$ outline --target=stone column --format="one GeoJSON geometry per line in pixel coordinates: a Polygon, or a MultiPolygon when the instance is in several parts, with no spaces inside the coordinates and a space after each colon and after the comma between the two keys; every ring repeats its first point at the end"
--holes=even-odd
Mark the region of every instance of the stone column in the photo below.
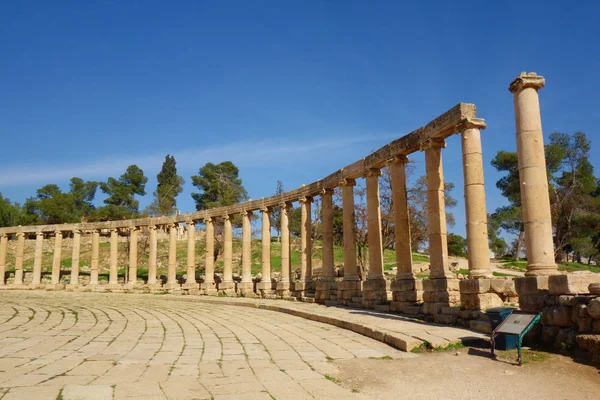
{"type": "Polygon", "coordinates": [[[187,276],[185,284],[186,288],[198,288],[198,286],[195,275],[196,275],[195,268],[195,223],[191,220],[186,221],[187,235],[187,276]]]}
{"type": "Polygon", "coordinates": [[[69,286],[73,287],[79,285],[79,268],[80,258],[81,236],[81,231],[76,229],[73,232],[73,240],[72,257],[71,276],[69,286]]]}
{"type": "Polygon", "coordinates": [[[60,284],[61,261],[61,257],[62,241],[63,236],[61,231],[56,231],[55,234],[54,249],[52,269],[51,285],[55,287],[55,286],[60,284]]]}
{"type": "Polygon", "coordinates": [[[241,213],[242,217],[242,281],[236,285],[239,293],[244,296],[252,296],[253,290],[253,286],[251,268],[251,226],[250,219],[252,215],[252,212],[244,211],[241,213]]]}
{"type": "Polygon", "coordinates": [[[177,262],[176,258],[177,248],[177,236],[178,228],[177,224],[171,224],[168,226],[169,232],[169,242],[168,265],[167,282],[165,287],[169,289],[174,289],[179,286],[177,281],[176,274],[177,262]]]}
{"type": "Polygon", "coordinates": [[[232,294],[232,290],[234,287],[232,273],[232,250],[233,242],[232,227],[231,220],[229,215],[223,215],[224,225],[224,261],[223,280],[218,286],[219,291],[223,290],[225,294],[232,294]]]}
{"type": "Polygon", "coordinates": [[[42,256],[43,258],[43,242],[44,236],[43,232],[36,232],[36,240],[34,258],[33,273],[32,282],[32,286],[37,286],[41,284],[42,256]]]}
{"type": "Polygon", "coordinates": [[[206,227],[205,266],[205,278],[203,283],[202,283],[201,287],[205,294],[210,295],[216,294],[216,288],[214,282],[214,222],[213,218],[208,217],[204,219],[206,227]]]}
{"type": "Polygon", "coordinates": [[[337,297],[331,297],[336,294],[334,291],[337,287],[334,277],[333,229],[333,189],[325,189],[321,192],[322,196],[322,263],[323,261],[321,280],[317,282],[316,287],[315,300],[320,303],[324,303],[330,305],[337,305],[337,297]]]}
{"type": "Polygon", "coordinates": [[[129,238],[129,243],[130,247],[129,252],[129,264],[128,283],[130,287],[135,287],[137,283],[137,272],[138,254],[137,250],[138,244],[138,227],[131,227],[129,230],[130,235],[129,238]]]}
{"type": "Polygon", "coordinates": [[[118,285],[118,231],[115,227],[110,230],[110,258],[109,281],[109,285],[113,286],[114,285],[118,285]]]}
{"type": "Polygon", "coordinates": [[[421,313],[421,305],[423,298],[423,284],[421,279],[416,279],[412,266],[412,252],[411,243],[409,210],[407,192],[406,165],[410,160],[404,155],[396,155],[389,164],[391,181],[393,210],[394,216],[395,246],[397,273],[395,278],[391,285],[393,300],[391,307],[392,311],[399,311],[405,313],[421,313]]]}
{"type": "Polygon", "coordinates": [[[487,223],[487,216],[481,141],[480,129],[485,129],[486,125],[482,119],[472,119],[459,128],[462,130],[461,138],[463,157],[464,191],[465,205],[469,274],[470,278],[492,277],[489,256],[489,247],[487,223]]]}
{"type": "Polygon", "coordinates": [[[290,243],[289,220],[289,215],[290,203],[280,203],[281,235],[281,279],[277,286],[278,295],[281,297],[285,297],[289,295],[291,270],[290,265],[290,243]]]}
{"type": "Polygon", "coordinates": [[[299,200],[301,204],[301,275],[300,282],[312,282],[312,242],[311,231],[312,227],[311,216],[311,204],[313,200],[312,197],[304,197],[299,200]]]}
{"type": "Polygon", "coordinates": [[[359,303],[352,300],[359,299],[362,295],[362,283],[358,272],[356,246],[355,231],[354,194],[354,187],[356,183],[354,179],[343,179],[340,183],[342,190],[343,233],[344,255],[344,274],[343,281],[338,283],[338,287],[337,298],[338,304],[347,305],[357,305],[362,304],[362,299],[359,303]]]}
{"type": "Polygon", "coordinates": [[[24,233],[20,232],[16,234],[17,238],[17,244],[15,264],[15,274],[14,285],[23,285],[23,279],[24,275],[23,268],[23,261],[24,243],[25,237],[24,233]]]}
{"type": "Polygon", "coordinates": [[[99,230],[92,230],[92,247],[90,276],[90,280],[89,285],[98,285],[98,278],[99,256],[99,230]]]}
{"type": "Polygon", "coordinates": [[[262,216],[262,233],[261,237],[262,241],[262,253],[261,272],[262,276],[261,281],[257,283],[257,289],[261,294],[264,297],[268,296],[272,294],[271,271],[271,229],[270,216],[271,208],[264,207],[260,209],[262,216]]]}
{"type": "Polygon", "coordinates": [[[509,89],[514,95],[518,161],[520,182],[521,202],[526,241],[528,263],[526,276],[534,276],[553,275],[558,273],[554,257],[553,234],[543,138],[538,90],[544,87],[545,81],[543,77],[533,73],[522,73],[511,84],[509,89]]]}
{"type": "Polygon", "coordinates": [[[425,152],[426,165],[427,185],[428,229],[430,261],[430,279],[443,278],[448,278],[452,277],[449,267],[447,244],[447,233],[444,188],[444,181],[441,150],[445,145],[445,140],[431,139],[422,144],[422,148],[425,152]]]}
{"type": "Polygon", "coordinates": [[[0,233],[0,286],[5,286],[5,280],[6,262],[7,246],[8,238],[6,234],[4,233],[0,233]]]}
{"type": "Polygon", "coordinates": [[[148,226],[149,234],[149,253],[148,276],[147,285],[151,287],[158,287],[162,286],[162,283],[157,283],[157,226],[153,225],[148,226]]]}

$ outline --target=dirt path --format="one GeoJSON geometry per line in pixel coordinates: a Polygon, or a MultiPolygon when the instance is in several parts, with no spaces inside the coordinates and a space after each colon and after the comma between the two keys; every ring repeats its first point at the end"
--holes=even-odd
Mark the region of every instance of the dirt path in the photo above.
{"type": "Polygon", "coordinates": [[[523,399],[529,400],[600,399],[600,370],[590,366],[579,364],[564,356],[543,353],[544,360],[531,362],[521,367],[509,364],[511,360],[492,361],[487,350],[465,348],[458,351],[425,354],[418,358],[398,360],[375,359],[361,360],[340,360],[333,363],[339,369],[333,376],[341,385],[374,399],[523,399]]]}

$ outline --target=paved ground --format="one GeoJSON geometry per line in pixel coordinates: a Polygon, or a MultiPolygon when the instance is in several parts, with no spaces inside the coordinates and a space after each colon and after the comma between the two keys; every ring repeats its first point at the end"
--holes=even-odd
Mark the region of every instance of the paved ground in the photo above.
{"type": "Polygon", "coordinates": [[[132,295],[85,293],[0,291],[0,396],[1,400],[22,399],[251,399],[465,399],[522,397],[556,399],[597,399],[600,388],[599,372],[560,356],[532,365],[518,367],[489,359],[486,351],[463,349],[457,357],[454,351],[421,355],[397,350],[380,341],[390,336],[394,343],[412,337],[451,342],[472,333],[457,328],[433,326],[382,314],[279,301],[233,300],[186,296],[132,295]],[[374,340],[349,330],[322,323],[318,319],[367,333],[380,340],[374,340]],[[289,313],[307,316],[316,320],[304,319],[289,313]],[[277,312],[256,307],[278,308],[277,312]],[[231,301],[246,307],[231,306],[231,301]]]}

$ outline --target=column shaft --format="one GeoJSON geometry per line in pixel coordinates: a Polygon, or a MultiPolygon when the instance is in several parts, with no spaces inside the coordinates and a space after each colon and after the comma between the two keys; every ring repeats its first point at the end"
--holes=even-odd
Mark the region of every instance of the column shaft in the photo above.
{"type": "Polygon", "coordinates": [[[242,226],[242,282],[252,282],[251,265],[251,227],[250,222],[251,212],[244,211],[242,214],[243,225],[242,226]]]}
{"type": "Polygon", "coordinates": [[[98,285],[98,278],[99,256],[99,230],[92,230],[92,248],[91,261],[90,280],[89,285],[98,285]]]}
{"type": "Polygon", "coordinates": [[[157,285],[157,233],[156,226],[152,225],[148,227],[149,231],[149,255],[148,276],[147,285],[157,285]]]}
{"type": "Polygon", "coordinates": [[[70,285],[79,285],[79,268],[80,258],[81,236],[81,231],[77,230],[73,230],[73,237],[72,260],[71,272],[70,285]]]}
{"type": "Polygon", "coordinates": [[[391,179],[395,237],[395,247],[397,271],[396,279],[415,279],[412,267],[412,255],[409,212],[406,179],[406,164],[409,159],[405,156],[397,156],[389,166],[391,179]]]}
{"type": "Polygon", "coordinates": [[[138,227],[134,227],[130,229],[129,246],[130,246],[129,253],[129,266],[128,281],[131,285],[135,285],[137,282],[137,277],[138,249],[138,227]]]}
{"type": "Polygon", "coordinates": [[[525,276],[553,275],[558,273],[554,257],[553,234],[543,138],[538,90],[544,87],[545,83],[544,78],[533,73],[527,74],[523,73],[511,83],[509,90],[514,94],[514,101],[519,172],[522,213],[525,232],[528,264],[525,276]]]}
{"type": "Polygon", "coordinates": [[[342,187],[343,227],[344,257],[344,280],[356,281],[360,279],[358,272],[356,248],[354,209],[354,191],[355,181],[352,179],[346,179],[340,183],[342,187]]]}
{"type": "Polygon", "coordinates": [[[109,282],[110,285],[118,285],[118,229],[110,229],[110,259],[109,282]]]}
{"type": "Polygon", "coordinates": [[[267,208],[261,208],[262,220],[262,261],[261,265],[262,269],[262,282],[271,283],[271,235],[270,231],[271,227],[270,220],[270,214],[271,210],[267,208]]]}
{"type": "Polygon", "coordinates": [[[169,245],[168,264],[167,285],[174,285],[177,283],[176,274],[177,260],[176,262],[177,240],[177,225],[174,224],[169,226],[169,245]]]}
{"type": "Polygon", "coordinates": [[[187,275],[186,284],[196,284],[197,282],[195,276],[196,275],[195,270],[195,226],[194,221],[186,221],[187,235],[187,275]]]}
{"type": "Polygon", "coordinates": [[[486,124],[481,120],[467,121],[461,136],[463,159],[464,189],[468,256],[469,274],[471,278],[491,277],[489,254],[489,244],[487,224],[487,216],[485,192],[480,128],[485,130],[486,124]]]}
{"type": "Polygon", "coordinates": [[[233,281],[232,272],[232,249],[233,243],[232,226],[230,217],[231,216],[227,215],[223,217],[224,221],[224,262],[223,283],[229,283],[233,281]]]}
{"type": "Polygon", "coordinates": [[[368,280],[380,280],[384,279],[383,270],[383,249],[381,233],[381,216],[380,207],[379,184],[378,180],[381,173],[379,169],[371,169],[366,176],[367,202],[367,211],[368,233],[367,237],[369,249],[369,271],[368,280]]]}
{"type": "Polygon", "coordinates": [[[5,286],[5,280],[6,262],[7,246],[8,238],[6,234],[1,232],[0,237],[0,286],[5,286]]]}
{"type": "Polygon", "coordinates": [[[54,252],[53,256],[52,273],[51,284],[55,285],[59,284],[60,280],[61,264],[61,258],[62,240],[63,236],[61,231],[55,232],[54,252]]]}
{"type": "Polygon", "coordinates": [[[36,232],[36,240],[34,258],[33,274],[32,281],[32,285],[39,285],[41,282],[42,258],[43,254],[43,244],[44,234],[41,232],[36,232]]]}
{"type": "Polygon", "coordinates": [[[206,234],[205,267],[205,283],[213,285],[214,281],[214,222],[212,218],[205,218],[206,230],[206,234]]]}
{"type": "Polygon", "coordinates": [[[23,271],[23,261],[24,243],[25,237],[24,233],[21,232],[16,234],[17,238],[17,244],[15,264],[15,274],[14,285],[22,285],[23,283],[24,272],[23,271]]]}
{"type": "Polygon", "coordinates": [[[430,279],[452,277],[449,268],[447,242],[447,233],[444,188],[444,181],[441,150],[445,145],[444,140],[431,139],[424,146],[426,163],[427,189],[428,227],[430,262],[430,279]]]}
{"type": "Polygon", "coordinates": [[[324,189],[322,197],[322,213],[323,211],[322,220],[322,259],[323,263],[322,272],[322,280],[332,280],[334,273],[334,263],[333,240],[333,189],[324,189]]]}
{"type": "Polygon", "coordinates": [[[287,202],[280,205],[281,231],[281,282],[285,283],[289,283],[291,281],[290,276],[291,276],[290,259],[290,242],[289,219],[289,210],[290,206],[287,202]]]}
{"type": "Polygon", "coordinates": [[[300,282],[312,282],[312,246],[311,229],[312,225],[311,218],[311,209],[312,197],[304,197],[300,199],[301,207],[301,275],[300,282]]]}

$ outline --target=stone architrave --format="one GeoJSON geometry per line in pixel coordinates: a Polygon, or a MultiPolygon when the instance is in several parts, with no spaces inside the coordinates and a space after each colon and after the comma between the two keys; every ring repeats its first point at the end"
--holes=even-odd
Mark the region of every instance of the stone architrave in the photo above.
{"type": "Polygon", "coordinates": [[[464,189],[466,220],[469,278],[492,278],[489,253],[490,254],[487,223],[487,216],[482,154],[481,137],[480,129],[485,129],[486,125],[482,119],[471,119],[460,126],[463,158],[464,189]]]}
{"type": "Polygon", "coordinates": [[[23,232],[16,233],[17,241],[17,245],[15,263],[15,274],[14,285],[23,285],[24,272],[23,271],[23,262],[24,244],[25,236],[23,232]]]}
{"type": "Polygon", "coordinates": [[[129,259],[129,266],[128,281],[131,286],[135,286],[137,282],[137,270],[138,254],[137,250],[138,244],[138,227],[130,227],[129,230],[129,240],[130,244],[129,259]]]}
{"type": "Polygon", "coordinates": [[[149,253],[148,276],[147,285],[152,286],[157,286],[157,226],[153,225],[148,226],[149,232],[149,253]]]}
{"type": "Polygon", "coordinates": [[[176,257],[177,251],[177,238],[178,228],[177,224],[171,224],[168,226],[169,232],[169,242],[168,265],[167,280],[166,287],[170,289],[175,288],[178,284],[176,275],[177,261],[176,257]]]}
{"type": "Polygon", "coordinates": [[[223,279],[222,283],[219,285],[219,289],[229,289],[233,287],[232,262],[232,252],[233,240],[232,227],[231,220],[229,215],[223,215],[224,225],[224,251],[223,256],[224,260],[223,279]]]}
{"type": "Polygon", "coordinates": [[[191,286],[197,286],[195,267],[195,224],[193,220],[186,221],[187,235],[187,272],[186,285],[191,286]]]}
{"type": "Polygon", "coordinates": [[[452,276],[449,267],[447,241],[447,231],[445,205],[444,190],[444,180],[441,151],[445,146],[445,141],[440,139],[431,139],[421,144],[421,148],[425,153],[427,185],[428,230],[430,261],[430,279],[445,278],[451,278],[452,276]]]}
{"type": "Polygon", "coordinates": [[[43,244],[44,236],[43,232],[40,231],[36,233],[36,238],[34,258],[32,285],[36,286],[41,284],[42,256],[43,256],[43,244]]]}
{"type": "Polygon", "coordinates": [[[406,178],[406,165],[409,161],[408,157],[401,155],[397,155],[391,162],[389,166],[390,171],[395,230],[395,244],[396,262],[397,270],[396,279],[415,279],[412,267],[412,254],[410,230],[410,224],[406,178]]]}
{"type": "Polygon", "coordinates": [[[54,249],[52,269],[51,285],[57,285],[60,283],[61,261],[61,255],[62,243],[63,235],[61,231],[56,231],[55,234],[54,249]]]}
{"type": "Polygon", "coordinates": [[[0,286],[5,286],[5,282],[4,277],[5,279],[6,261],[7,248],[8,236],[4,233],[0,233],[0,286]]]}
{"type": "Polygon", "coordinates": [[[71,286],[75,286],[79,284],[79,270],[80,258],[81,236],[81,231],[76,228],[73,232],[73,239],[72,258],[72,262],[70,284],[71,286]]]}
{"type": "Polygon", "coordinates": [[[212,292],[208,292],[215,290],[214,283],[214,219],[209,217],[204,219],[206,227],[206,235],[205,258],[205,278],[202,287],[206,294],[212,294],[212,292]]]}
{"type": "Polygon", "coordinates": [[[538,91],[545,86],[545,79],[533,72],[528,74],[523,71],[510,85],[509,90],[514,94],[514,106],[515,114],[518,162],[520,182],[521,206],[525,231],[528,264],[525,276],[541,276],[558,274],[557,266],[554,257],[553,234],[544,147],[538,91]]]}
{"type": "Polygon", "coordinates": [[[114,228],[110,230],[110,254],[109,277],[109,285],[118,285],[118,229],[114,228]]]}
{"type": "Polygon", "coordinates": [[[99,230],[92,230],[92,250],[91,259],[90,276],[90,280],[89,285],[98,285],[99,263],[99,230]]]}
{"type": "Polygon", "coordinates": [[[324,189],[322,193],[322,257],[323,262],[321,278],[325,281],[332,281],[334,273],[334,262],[333,239],[333,189],[324,189]]]}

